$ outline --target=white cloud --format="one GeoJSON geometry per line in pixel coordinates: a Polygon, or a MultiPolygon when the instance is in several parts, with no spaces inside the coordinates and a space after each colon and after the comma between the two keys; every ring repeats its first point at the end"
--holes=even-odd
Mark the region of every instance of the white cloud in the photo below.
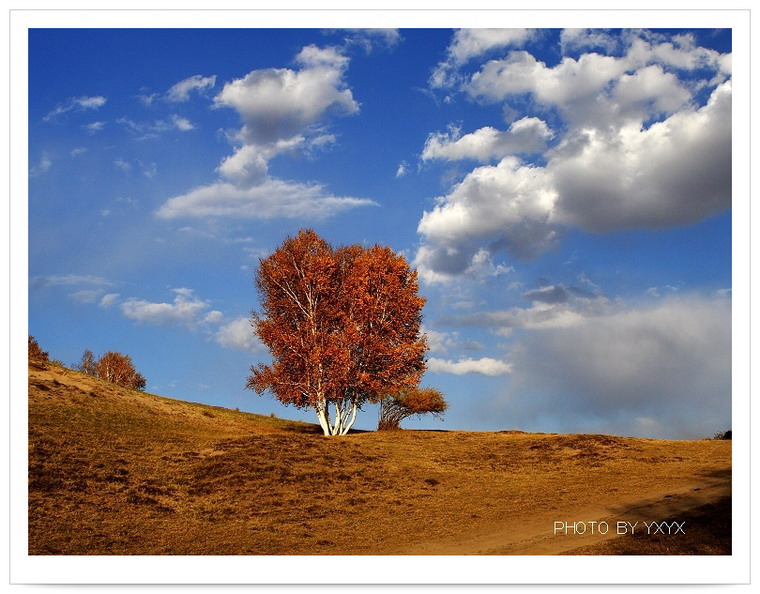
{"type": "Polygon", "coordinates": [[[350,208],[376,204],[368,199],[332,196],[319,184],[302,184],[278,179],[269,175],[269,161],[279,154],[296,151],[311,152],[335,142],[335,136],[324,131],[323,120],[332,114],[354,114],[360,109],[345,83],[344,76],[349,60],[337,48],[319,48],[312,45],[303,48],[295,58],[300,69],[274,68],[252,71],[244,77],[227,83],[214,99],[214,107],[233,107],[240,116],[244,126],[231,138],[237,145],[232,155],[222,160],[217,170],[226,180],[196,188],[182,195],[168,199],[156,214],[161,218],[223,216],[258,219],[285,218],[324,218],[350,208]]]}
{"type": "Polygon", "coordinates": [[[152,163],[145,165],[141,163],[142,171],[143,175],[149,179],[153,179],[157,174],[157,165],[154,161],[152,163]]]}
{"type": "Polygon", "coordinates": [[[511,413],[522,416],[521,423],[537,419],[559,421],[570,431],[591,431],[671,437],[708,437],[721,428],[730,427],[731,411],[731,304],[729,299],[684,296],[667,298],[648,308],[619,310],[604,316],[589,317],[580,324],[531,333],[510,355],[513,367],[512,384],[508,398],[511,413]]]}
{"type": "Polygon", "coordinates": [[[173,113],[169,119],[155,120],[152,122],[138,122],[125,117],[119,118],[116,122],[121,124],[131,133],[137,136],[139,141],[158,137],[162,133],[173,130],[177,130],[181,132],[186,132],[195,129],[194,125],[188,120],[173,113]]]}
{"type": "Polygon", "coordinates": [[[465,90],[471,97],[496,102],[501,101],[510,96],[530,93],[540,105],[560,107],[567,115],[573,115],[579,118],[598,117],[593,113],[584,113],[583,109],[591,111],[596,98],[610,83],[626,72],[629,63],[620,58],[593,53],[584,54],[577,59],[565,57],[555,67],[548,67],[526,51],[512,51],[504,60],[493,60],[485,64],[480,71],[474,74],[465,86],[465,90]]]}
{"type": "Polygon", "coordinates": [[[106,123],[102,121],[97,121],[81,126],[90,134],[94,134],[104,129],[106,125],[106,123]]]}
{"type": "Polygon", "coordinates": [[[219,310],[215,310],[208,313],[203,319],[203,323],[213,324],[217,324],[221,322],[223,318],[223,315],[219,310]]]}
{"type": "Polygon", "coordinates": [[[515,28],[479,28],[477,29],[460,29],[455,32],[452,43],[448,49],[448,53],[456,64],[463,64],[472,58],[477,57],[493,49],[519,45],[523,44],[535,36],[535,31],[531,29],[515,28]]]}
{"type": "MultiPolygon", "coordinates": [[[[534,257],[552,246],[565,229],[578,228],[595,234],[630,229],[652,229],[691,224],[731,207],[731,80],[723,81],[730,73],[730,56],[698,47],[690,35],[671,37],[643,32],[628,32],[617,38],[625,52],[614,57],[588,52],[575,58],[565,56],[551,68],[526,51],[511,51],[506,57],[488,61],[460,87],[473,99],[486,102],[504,102],[513,98],[526,99],[560,120],[554,127],[562,136],[531,165],[512,156],[522,151],[543,151],[552,132],[541,119],[533,117],[517,121],[505,132],[488,126],[462,136],[458,130],[429,136],[422,152],[422,159],[475,159],[483,162],[504,157],[498,165],[477,167],[446,195],[436,199],[436,208],[424,213],[417,229],[423,239],[415,259],[423,281],[441,282],[472,274],[473,257],[483,253],[493,259],[501,251],[520,258],[534,257]],[[714,86],[706,105],[698,105],[696,92],[714,86]],[[707,79],[693,78],[694,71],[707,79]]],[[[563,35],[565,48],[608,47],[607,32],[566,31],[563,35]]],[[[504,103],[505,114],[513,111],[504,103]]]]}
{"type": "Polygon", "coordinates": [[[186,217],[236,217],[252,219],[297,218],[323,219],[343,211],[360,206],[376,205],[373,201],[359,198],[333,196],[325,193],[323,186],[292,183],[268,177],[262,184],[246,188],[242,188],[230,183],[219,183],[194,189],[185,194],[171,198],[156,212],[157,216],[167,219],[186,217]]]}
{"type": "Polygon", "coordinates": [[[154,102],[160,95],[157,93],[148,93],[144,94],[137,95],[138,100],[145,106],[147,107],[151,106],[154,102]]]}
{"type": "Polygon", "coordinates": [[[170,88],[166,95],[166,99],[171,102],[185,102],[189,100],[191,92],[203,92],[214,87],[216,80],[216,75],[205,77],[198,75],[194,75],[177,83],[170,88]]]}
{"type": "Polygon", "coordinates": [[[99,305],[104,308],[108,308],[112,306],[117,302],[120,295],[117,293],[110,293],[103,296],[100,301],[99,305]]]}
{"type": "Polygon", "coordinates": [[[428,359],[427,366],[429,372],[438,373],[448,373],[457,375],[461,375],[471,373],[476,373],[489,376],[494,376],[506,374],[512,371],[511,365],[493,358],[483,357],[485,358],[475,359],[470,358],[457,361],[435,358],[428,359]]]}
{"type": "Polygon", "coordinates": [[[601,49],[607,52],[611,52],[618,46],[619,40],[615,37],[609,34],[604,30],[600,30],[577,28],[564,28],[560,35],[560,43],[563,54],[573,51],[589,49],[601,49]]]}
{"type": "Polygon", "coordinates": [[[306,46],[296,57],[296,62],[302,66],[298,71],[284,68],[257,70],[251,72],[243,78],[225,84],[222,90],[214,99],[214,105],[232,107],[240,114],[245,125],[238,135],[245,143],[262,145],[293,137],[323,118],[328,112],[352,114],[358,112],[359,107],[343,80],[349,59],[333,48],[320,49],[314,46],[306,46]]]}
{"type": "Polygon", "coordinates": [[[96,289],[85,289],[74,293],[70,295],[73,299],[80,303],[93,303],[99,299],[102,293],[102,290],[96,289]]]}
{"type": "Polygon", "coordinates": [[[115,283],[104,278],[89,275],[69,274],[54,274],[56,275],[40,276],[35,277],[32,281],[32,285],[39,288],[53,286],[93,285],[106,287],[115,285],[115,283]]]}
{"type": "Polygon", "coordinates": [[[172,303],[157,303],[131,298],[127,299],[121,303],[121,310],[123,315],[140,323],[146,323],[162,325],[178,325],[193,328],[202,323],[213,323],[221,320],[221,312],[209,311],[209,302],[198,299],[194,294],[193,290],[185,288],[172,289],[176,295],[172,303]]]}
{"type": "Polygon", "coordinates": [[[438,159],[455,160],[472,159],[484,162],[519,153],[537,153],[546,149],[547,143],[554,135],[543,120],[533,117],[525,117],[512,123],[507,131],[501,131],[489,126],[479,129],[472,133],[462,136],[459,128],[453,127],[446,133],[434,133],[429,135],[421,156],[423,160],[438,159]]]}
{"type": "Polygon", "coordinates": [[[403,177],[409,173],[408,164],[404,161],[402,161],[399,165],[396,171],[395,176],[397,178],[403,177]]]}
{"type": "Polygon", "coordinates": [[[601,232],[639,227],[658,228],[685,224],[697,221],[731,207],[731,81],[716,88],[706,105],[698,109],[685,109],[643,130],[637,125],[626,126],[613,135],[589,130],[581,137],[569,137],[552,154],[548,167],[558,196],[556,219],[588,231],[601,232]]]}
{"type": "Polygon", "coordinates": [[[260,353],[266,351],[266,348],[257,337],[254,332],[249,318],[239,317],[220,327],[216,335],[216,340],[219,345],[227,349],[260,353]]]}
{"type": "Polygon", "coordinates": [[[447,59],[438,64],[430,78],[429,83],[432,88],[442,88],[454,86],[460,79],[458,69],[472,59],[494,50],[508,47],[520,46],[534,37],[535,31],[531,29],[501,28],[481,28],[477,29],[460,29],[455,32],[451,43],[447,50],[447,59]]]}
{"type": "Polygon", "coordinates": [[[423,279],[429,281],[444,280],[449,277],[472,272],[498,249],[508,251],[519,256],[529,256],[539,253],[555,241],[557,233],[551,217],[556,199],[556,194],[544,169],[539,167],[523,166],[515,157],[506,157],[497,166],[483,166],[475,169],[447,195],[436,199],[437,205],[433,210],[424,213],[417,230],[424,238],[425,242],[416,253],[415,262],[423,279]],[[488,250],[478,245],[486,241],[491,246],[488,250]]]}
{"type": "Polygon", "coordinates": [[[128,172],[132,170],[132,165],[127,162],[121,158],[117,158],[113,163],[116,168],[124,172],[128,172]]]}
{"type": "Polygon", "coordinates": [[[619,310],[620,305],[603,295],[593,294],[580,287],[559,285],[550,285],[524,293],[521,297],[533,303],[528,307],[513,307],[505,310],[487,311],[479,311],[463,314],[445,316],[439,321],[448,325],[486,328],[499,335],[508,336],[516,329],[541,330],[545,329],[573,327],[585,323],[588,319],[606,315],[619,310]]]}
{"type": "Polygon", "coordinates": [[[288,139],[282,139],[264,146],[252,144],[247,144],[240,147],[231,155],[223,160],[217,170],[225,177],[240,187],[246,187],[264,182],[268,173],[268,164],[271,159],[278,154],[298,149],[304,145],[306,140],[303,136],[298,135],[288,139]]]}
{"type": "Polygon", "coordinates": [[[64,114],[73,111],[93,110],[102,107],[106,102],[106,98],[101,96],[83,96],[71,98],[57,106],[43,118],[43,121],[51,121],[64,114]]]}
{"type": "Polygon", "coordinates": [[[189,131],[195,129],[195,126],[187,119],[174,114],[171,116],[171,120],[176,128],[181,131],[189,131]]]}
{"type": "Polygon", "coordinates": [[[480,350],[484,348],[482,344],[469,340],[463,340],[460,336],[458,332],[441,332],[423,326],[421,333],[425,335],[429,352],[443,354],[456,349],[469,351],[480,350]]]}
{"type": "Polygon", "coordinates": [[[364,49],[365,53],[369,54],[377,47],[388,49],[395,47],[402,39],[398,29],[388,28],[350,28],[348,29],[332,29],[324,31],[326,34],[339,33],[344,32],[344,43],[346,47],[354,46],[358,46],[364,49]]]}
{"type": "Polygon", "coordinates": [[[49,170],[53,163],[48,153],[44,151],[37,165],[31,167],[29,172],[30,176],[35,177],[43,174],[49,170]]]}

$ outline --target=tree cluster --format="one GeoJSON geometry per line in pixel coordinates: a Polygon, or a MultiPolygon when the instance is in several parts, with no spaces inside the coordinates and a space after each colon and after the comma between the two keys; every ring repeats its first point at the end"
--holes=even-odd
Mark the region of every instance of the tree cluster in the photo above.
{"type": "Polygon", "coordinates": [[[92,351],[88,349],[83,352],[81,360],[73,367],[77,370],[92,376],[97,377],[130,389],[145,390],[147,380],[135,368],[130,356],[109,350],[99,358],[96,358],[92,351]]]}
{"type": "Polygon", "coordinates": [[[425,369],[426,340],[420,329],[424,299],[418,295],[417,274],[402,256],[385,247],[346,246],[335,249],[312,230],[301,230],[296,237],[289,238],[271,255],[261,260],[255,280],[261,299],[261,312],[253,314],[252,323],[255,332],[272,354],[272,364],[253,366],[246,386],[260,394],[269,389],[281,402],[304,408],[313,408],[326,435],[346,434],[354,422],[358,411],[365,402],[379,402],[385,394],[415,389],[425,369]]]}

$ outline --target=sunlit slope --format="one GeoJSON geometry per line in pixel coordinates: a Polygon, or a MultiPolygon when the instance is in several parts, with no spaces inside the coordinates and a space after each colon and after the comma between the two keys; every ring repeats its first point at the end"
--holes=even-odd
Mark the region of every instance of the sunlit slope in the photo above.
{"type": "Polygon", "coordinates": [[[527,526],[550,527],[553,519],[569,520],[592,504],[599,509],[672,489],[685,489],[731,472],[731,443],[722,441],[667,441],[595,435],[400,431],[358,433],[342,437],[323,437],[318,426],[174,400],[125,389],[48,363],[29,366],[29,551],[34,554],[380,554],[457,551],[483,534],[514,534],[527,526]]]}

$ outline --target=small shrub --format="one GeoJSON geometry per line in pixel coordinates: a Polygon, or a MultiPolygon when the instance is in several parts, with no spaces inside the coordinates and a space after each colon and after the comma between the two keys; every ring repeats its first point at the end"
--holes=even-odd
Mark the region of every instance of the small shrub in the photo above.
{"type": "Polygon", "coordinates": [[[400,423],[406,418],[430,414],[435,417],[441,419],[444,412],[448,407],[441,392],[434,388],[413,388],[398,391],[385,395],[380,404],[378,430],[400,430],[400,423]]]}

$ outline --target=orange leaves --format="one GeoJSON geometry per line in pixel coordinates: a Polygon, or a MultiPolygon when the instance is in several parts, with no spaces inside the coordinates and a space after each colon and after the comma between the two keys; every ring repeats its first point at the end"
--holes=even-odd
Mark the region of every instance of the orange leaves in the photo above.
{"type": "Polygon", "coordinates": [[[84,351],[81,362],[75,366],[76,369],[93,376],[98,377],[125,387],[140,390],[144,390],[146,386],[146,378],[136,371],[130,356],[113,351],[109,351],[97,360],[90,349],[84,351]]]}
{"type": "Polygon", "coordinates": [[[28,359],[33,360],[48,361],[49,357],[49,353],[42,350],[37,341],[32,335],[28,335],[28,359]]]}
{"type": "Polygon", "coordinates": [[[398,429],[401,421],[409,417],[425,414],[430,414],[440,418],[448,407],[441,392],[436,388],[416,388],[399,390],[386,395],[381,404],[378,430],[391,430],[398,429]]]}
{"type": "Polygon", "coordinates": [[[312,230],[302,230],[296,237],[287,239],[276,251],[260,262],[256,282],[261,298],[261,312],[253,316],[255,331],[271,352],[273,364],[254,366],[246,386],[260,393],[269,388],[282,403],[314,407],[319,411],[331,402],[340,410],[369,401],[376,402],[382,393],[392,389],[410,388],[417,385],[425,367],[424,357],[427,349],[424,337],[420,335],[421,311],[425,300],[418,295],[417,275],[402,256],[385,247],[376,246],[369,248],[355,245],[334,249],[312,230]]]}

